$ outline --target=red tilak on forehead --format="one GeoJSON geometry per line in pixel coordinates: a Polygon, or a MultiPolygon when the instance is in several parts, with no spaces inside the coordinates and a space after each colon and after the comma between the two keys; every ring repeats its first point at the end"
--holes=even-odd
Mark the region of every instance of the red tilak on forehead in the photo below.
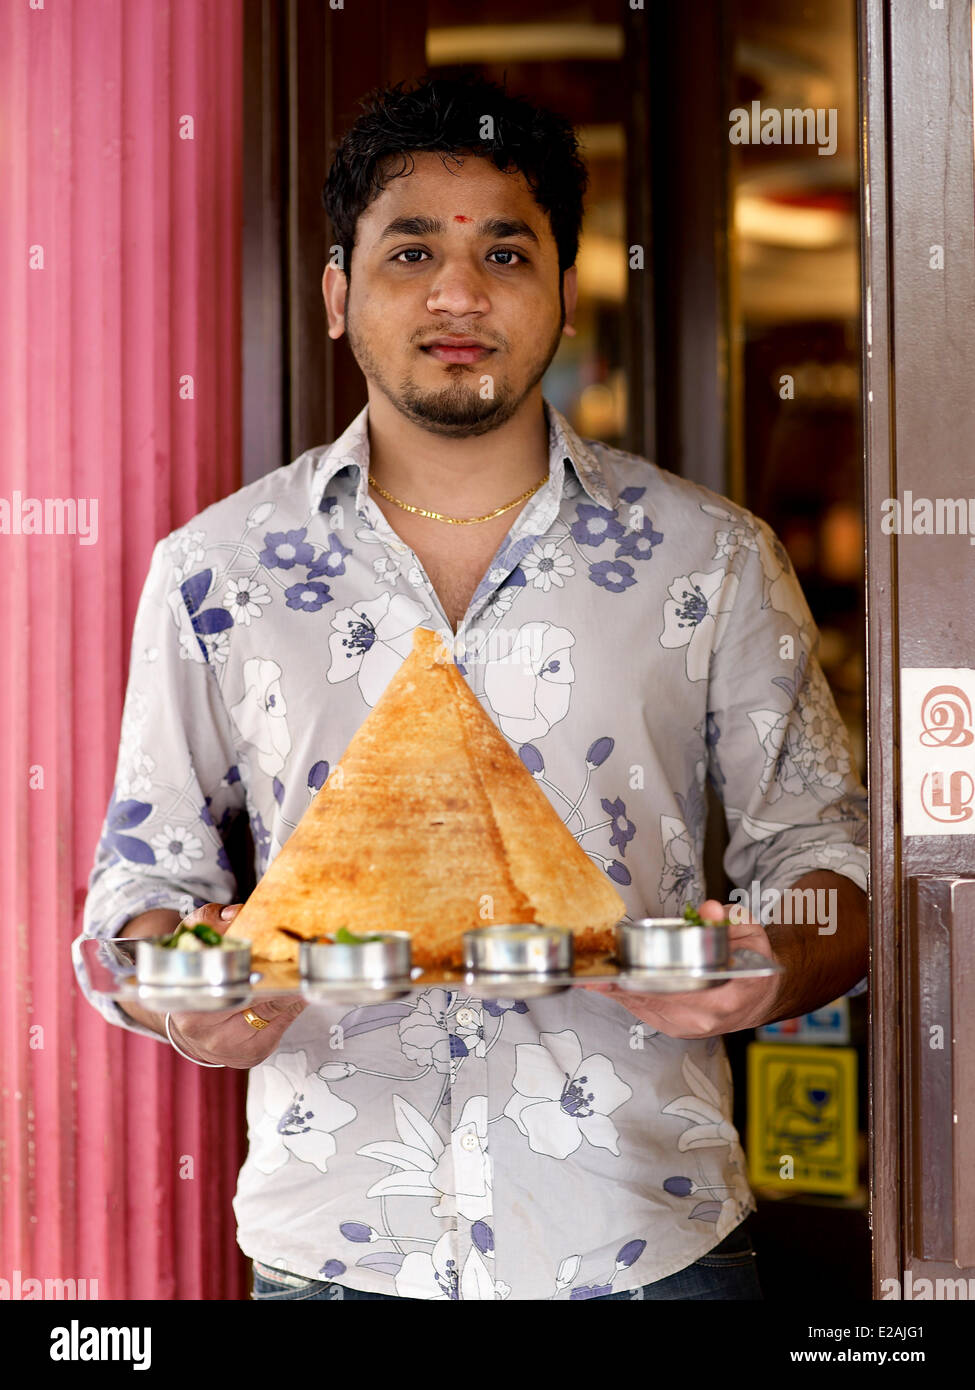
{"type": "Polygon", "coordinates": [[[460,222],[470,222],[473,220],[469,217],[461,214],[454,215],[454,220],[460,222]]]}

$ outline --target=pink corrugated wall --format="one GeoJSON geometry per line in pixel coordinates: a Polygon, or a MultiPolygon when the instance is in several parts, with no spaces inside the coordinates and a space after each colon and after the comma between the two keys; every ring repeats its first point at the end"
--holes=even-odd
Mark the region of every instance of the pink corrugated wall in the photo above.
{"type": "Polygon", "coordinates": [[[192,1068],[164,1047],[107,1025],[76,989],[70,958],[97,836],[111,791],[133,618],[155,540],[240,484],[240,214],[242,10],[238,0],[52,0],[33,10],[26,0],[2,0],[0,24],[0,497],[98,498],[98,543],[82,546],[74,535],[0,536],[0,1277],[97,1279],[100,1298],[214,1299],[244,1297],[244,1265],[235,1246],[231,1201],[243,1147],[243,1075],[192,1068]],[[182,1155],[193,1157],[194,1178],[178,1177],[182,1155]],[[183,375],[192,376],[194,399],[179,398],[183,375]],[[31,766],[42,768],[43,786],[30,787],[31,766]]]}

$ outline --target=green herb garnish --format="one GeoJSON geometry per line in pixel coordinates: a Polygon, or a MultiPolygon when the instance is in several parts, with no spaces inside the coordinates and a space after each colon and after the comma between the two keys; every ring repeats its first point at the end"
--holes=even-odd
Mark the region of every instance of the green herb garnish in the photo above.
{"type": "Polygon", "coordinates": [[[346,927],[342,926],[335,933],[335,942],[341,944],[357,945],[380,941],[383,939],[381,935],[373,935],[365,936],[357,935],[348,930],[346,927]]]}
{"type": "Polygon", "coordinates": [[[194,935],[206,946],[218,946],[222,944],[223,939],[219,933],[209,926],[203,923],[193,925],[181,924],[173,934],[162,940],[160,944],[165,948],[170,949],[178,947],[179,942],[185,935],[194,935]]]}
{"type": "Polygon", "coordinates": [[[728,918],[721,922],[715,922],[703,919],[691,903],[685,905],[683,914],[684,920],[690,924],[703,926],[726,925],[730,925],[728,918]]]}

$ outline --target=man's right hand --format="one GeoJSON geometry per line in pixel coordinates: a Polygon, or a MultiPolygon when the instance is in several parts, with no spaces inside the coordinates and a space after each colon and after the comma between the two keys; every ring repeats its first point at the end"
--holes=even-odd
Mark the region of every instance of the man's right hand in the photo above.
{"type": "MultiPolygon", "coordinates": [[[[250,1023],[242,1010],[207,1012],[175,1012],[170,1014],[170,1030],[172,1037],[189,1056],[201,1061],[237,1069],[248,1069],[260,1063],[275,1051],[287,1029],[306,1007],[306,1000],[285,996],[262,999],[252,1012],[266,1022],[267,1027],[259,1028],[250,1023]]],[[[227,933],[243,904],[222,905],[210,902],[181,919],[181,924],[192,925],[204,923],[223,935],[227,933]]],[[[151,1016],[133,1005],[123,1006],[130,1016],[164,1034],[164,1016],[151,1016]]],[[[151,931],[127,930],[120,935],[163,934],[155,924],[151,931]]]]}

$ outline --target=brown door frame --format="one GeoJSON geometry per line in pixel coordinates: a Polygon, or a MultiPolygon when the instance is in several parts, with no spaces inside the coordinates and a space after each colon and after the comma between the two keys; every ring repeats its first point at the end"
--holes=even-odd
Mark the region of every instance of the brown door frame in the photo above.
{"type": "Polygon", "coordinates": [[[952,595],[971,594],[972,549],[964,535],[884,534],[882,501],[902,496],[957,498],[975,493],[970,441],[975,437],[975,186],[970,5],[946,0],[942,10],[895,0],[859,0],[860,99],[867,567],[868,721],[872,883],[871,902],[870,1176],[875,1298],[884,1279],[975,1277],[973,1087],[975,1044],[969,1022],[974,1002],[972,880],[975,875],[975,841],[970,835],[904,836],[901,701],[901,668],[971,668],[975,663],[975,614],[970,603],[952,603],[952,595]],[[929,1031],[938,1024],[945,1027],[944,1049],[931,1050],[929,1031]],[[932,264],[932,247],[944,247],[943,269],[932,264]]]}
{"type": "Polygon", "coordinates": [[[644,246],[647,270],[629,272],[627,315],[627,367],[630,384],[628,448],[679,475],[739,501],[743,500],[737,407],[740,390],[738,352],[731,335],[730,220],[731,142],[715,136],[727,130],[733,81],[731,21],[724,5],[685,6],[653,5],[643,10],[623,10],[626,39],[625,78],[631,96],[627,140],[627,244],[644,246]]]}

